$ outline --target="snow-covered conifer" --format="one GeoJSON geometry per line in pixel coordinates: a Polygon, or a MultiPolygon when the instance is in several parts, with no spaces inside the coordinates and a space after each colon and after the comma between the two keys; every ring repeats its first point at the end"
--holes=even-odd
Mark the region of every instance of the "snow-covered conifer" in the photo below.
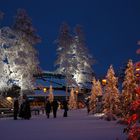
{"type": "Polygon", "coordinates": [[[95,114],[96,108],[96,103],[97,99],[96,101],[97,95],[98,92],[96,87],[97,83],[96,79],[94,78],[92,82],[93,83],[92,86],[90,99],[89,104],[90,112],[94,112],[95,114]]]}
{"type": "Polygon", "coordinates": [[[57,42],[58,47],[57,51],[58,53],[58,57],[56,63],[58,66],[58,72],[62,73],[62,74],[66,75],[66,79],[69,86],[74,87],[80,86],[79,87],[83,86],[89,82],[90,82],[92,77],[93,77],[92,64],[92,59],[90,55],[88,54],[85,43],[83,38],[83,34],[82,29],[80,26],[77,26],[75,30],[75,34],[73,37],[70,33],[69,27],[67,24],[63,24],[61,28],[59,36],[57,42]]]}
{"type": "Polygon", "coordinates": [[[117,77],[115,77],[115,73],[113,69],[112,64],[108,70],[106,78],[107,82],[106,86],[105,87],[105,93],[103,98],[104,100],[104,109],[105,113],[108,112],[113,114],[117,114],[120,113],[120,96],[119,91],[117,87],[118,81],[117,77]]]}
{"type": "Polygon", "coordinates": [[[133,100],[135,100],[136,94],[135,95],[135,90],[137,86],[135,77],[133,64],[132,60],[129,60],[127,65],[127,69],[125,71],[125,76],[124,81],[122,85],[123,91],[122,89],[122,94],[121,99],[122,97],[121,101],[122,99],[122,114],[125,115],[129,112],[129,107],[133,100]]]}
{"type": "Polygon", "coordinates": [[[74,89],[72,87],[71,90],[69,100],[69,108],[72,109],[76,109],[77,107],[76,94],[75,96],[74,89]]]}
{"type": "Polygon", "coordinates": [[[48,98],[50,102],[53,102],[54,98],[53,92],[53,88],[51,84],[50,86],[49,91],[49,97],[48,98]]]}
{"type": "Polygon", "coordinates": [[[23,9],[18,9],[17,12],[17,16],[16,14],[15,21],[13,27],[13,28],[16,32],[20,33],[21,37],[26,40],[26,41],[32,45],[34,45],[38,43],[39,41],[40,43],[40,38],[37,34],[36,36],[36,31],[32,24],[31,18],[28,16],[27,12],[23,9]]]}

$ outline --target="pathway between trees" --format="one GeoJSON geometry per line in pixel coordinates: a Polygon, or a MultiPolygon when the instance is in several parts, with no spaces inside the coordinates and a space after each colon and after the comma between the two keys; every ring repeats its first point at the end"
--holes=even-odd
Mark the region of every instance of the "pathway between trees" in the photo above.
{"type": "Polygon", "coordinates": [[[125,136],[122,131],[123,131],[123,126],[116,124],[116,122],[110,122],[102,120],[100,120],[97,118],[93,117],[93,115],[88,115],[86,114],[86,110],[82,109],[84,110],[79,110],[69,111],[68,113],[69,117],[65,118],[62,117],[63,113],[62,109],[58,111],[58,115],[56,119],[53,118],[51,113],[51,118],[47,119],[45,115],[33,116],[31,120],[20,120],[14,121],[13,119],[9,118],[2,118],[0,121],[0,140],[58,140],[109,140],[116,140],[116,138],[118,138],[117,140],[125,140],[125,136]]]}

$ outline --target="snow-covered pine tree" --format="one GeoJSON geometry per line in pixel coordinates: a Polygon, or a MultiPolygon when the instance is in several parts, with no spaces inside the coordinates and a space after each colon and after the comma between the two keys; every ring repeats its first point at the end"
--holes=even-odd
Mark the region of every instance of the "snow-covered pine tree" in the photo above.
{"type": "Polygon", "coordinates": [[[76,82],[78,85],[79,86],[87,86],[87,82],[88,83],[92,80],[93,76],[93,73],[92,66],[95,61],[95,59],[94,61],[91,55],[89,55],[85,41],[84,33],[83,30],[82,26],[78,25],[75,28],[75,35],[73,43],[74,48],[73,48],[74,61],[75,61],[77,66],[76,73],[74,73],[74,77],[76,82]]]}
{"type": "MultiPolygon", "coordinates": [[[[1,81],[7,88],[13,86],[11,85],[15,84],[20,87],[21,87],[21,90],[28,90],[33,88],[33,84],[34,84],[32,80],[33,78],[33,73],[37,72],[36,68],[38,64],[38,61],[36,56],[36,52],[34,48],[27,42],[23,41],[14,31],[7,27],[1,28],[0,51],[2,53],[0,62],[1,68],[1,79],[6,79],[1,81]]],[[[1,87],[3,87],[2,85],[1,87]]]]}
{"type": "Polygon", "coordinates": [[[53,88],[51,84],[50,86],[49,91],[49,97],[48,98],[50,102],[53,102],[54,98],[53,92],[53,88]]]}
{"type": "Polygon", "coordinates": [[[137,86],[135,77],[134,73],[134,69],[132,60],[129,60],[127,65],[127,69],[125,71],[125,76],[124,81],[122,85],[122,89],[123,88],[121,97],[122,103],[122,115],[125,116],[128,114],[129,114],[129,109],[130,105],[132,102],[133,100],[134,102],[136,95],[135,97],[136,93],[135,95],[135,90],[137,86]]]}
{"type": "Polygon", "coordinates": [[[74,96],[76,96],[74,92],[74,89],[72,87],[71,90],[69,100],[69,108],[72,109],[76,109],[77,108],[77,104],[76,97],[74,96]]]}
{"type": "Polygon", "coordinates": [[[120,113],[120,100],[119,96],[120,98],[118,87],[117,89],[118,80],[115,76],[115,73],[113,69],[113,68],[112,64],[108,70],[106,78],[107,82],[106,86],[105,87],[105,91],[103,99],[105,100],[103,100],[104,104],[104,111],[105,113],[116,114],[120,113]]]}
{"type": "Polygon", "coordinates": [[[92,86],[90,100],[89,104],[90,108],[90,111],[94,113],[97,111],[99,111],[101,108],[101,103],[100,105],[98,100],[102,95],[102,91],[103,93],[102,89],[101,84],[99,80],[96,81],[96,79],[94,77],[92,83],[93,83],[92,86]]]}
{"type": "Polygon", "coordinates": [[[10,28],[6,27],[2,28],[0,30],[0,89],[2,92],[4,88],[8,90],[8,88],[11,88],[11,84],[10,83],[12,80],[11,76],[12,72],[8,58],[9,54],[11,53],[10,48],[13,45],[15,45],[15,43],[17,40],[17,36],[15,35],[14,34],[10,28]],[[14,39],[9,38],[11,37],[14,37],[14,39]]]}
{"type": "Polygon", "coordinates": [[[101,83],[98,79],[96,83],[98,85],[96,87],[98,92],[97,95],[97,105],[96,109],[97,113],[102,112],[103,108],[102,107],[102,103],[103,91],[101,83]]]}
{"type": "Polygon", "coordinates": [[[102,96],[103,94],[103,92],[101,84],[99,80],[97,80],[96,85],[98,86],[96,86],[98,93],[97,91],[97,96],[102,96]]]}
{"type": "Polygon", "coordinates": [[[27,89],[32,89],[33,87],[33,74],[37,73],[38,67],[39,62],[37,56],[38,55],[37,52],[33,46],[34,45],[36,45],[39,41],[40,43],[40,38],[37,34],[36,36],[36,31],[34,27],[32,25],[31,18],[29,17],[24,9],[19,9],[18,8],[17,13],[13,27],[14,32],[17,33],[20,38],[21,42],[20,48],[18,52],[18,58],[17,56],[16,61],[17,65],[22,66],[27,65],[26,68],[28,69],[23,69],[27,72],[22,74],[22,87],[26,85],[27,89]],[[19,58],[20,56],[20,60],[19,58]],[[28,82],[27,80],[28,78],[28,82]],[[31,85],[32,83],[32,87],[31,85]]]}
{"type": "MultiPolygon", "coordinates": [[[[1,67],[0,70],[1,72],[0,77],[2,77],[1,85],[3,85],[7,87],[7,88],[15,84],[16,85],[20,87],[21,87],[21,91],[32,90],[33,88],[34,83],[33,80],[33,74],[37,72],[37,68],[39,63],[37,56],[37,51],[33,48],[32,44],[35,44],[35,41],[34,43],[28,42],[29,41],[25,39],[26,34],[23,33],[16,28],[11,29],[8,27],[4,27],[0,29],[1,30],[0,39],[0,53],[2,54],[0,57],[0,63],[1,67]]],[[[4,86],[1,86],[1,90],[2,88],[4,86]]],[[[18,26],[17,22],[16,25],[17,26],[18,26]]],[[[25,22],[23,21],[22,21],[23,23],[25,22]]],[[[19,18],[20,20],[20,15],[19,18]]]]}
{"type": "Polygon", "coordinates": [[[73,78],[73,74],[75,70],[75,68],[73,64],[72,57],[73,59],[73,56],[71,52],[71,48],[72,42],[73,42],[72,37],[70,33],[69,26],[65,23],[64,22],[60,28],[60,32],[59,35],[57,39],[57,55],[56,66],[58,66],[57,71],[60,73],[65,75],[66,77],[66,83],[70,86],[72,86],[74,83],[73,78]]]}
{"type": "Polygon", "coordinates": [[[27,12],[23,9],[18,9],[17,12],[17,16],[16,14],[15,21],[13,27],[13,29],[19,33],[20,33],[21,37],[26,40],[26,41],[32,45],[34,45],[38,43],[39,41],[40,43],[40,38],[36,33],[36,31],[32,24],[31,18],[27,15],[27,12]]]}
{"type": "Polygon", "coordinates": [[[61,27],[59,36],[57,42],[58,47],[57,51],[58,53],[58,57],[56,63],[58,66],[58,67],[57,71],[65,75],[66,75],[67,82],[69,86],[74,87],[80,86],[79,87],[86,85],[87,82],[90,82],[92,77],[93,77],[93,73],[91,65],[93,61],[93,60],[87,51],[83,35],[82,27],[78,26],[75,28],[75,35],[73,38],[71,34],[70,35],[69,27],[67,24],[63,24],[61,27]]]}
{"type": "Polygon", "coordinates": [[[90,112],[95,113],[96,111],[96,104],[97,100],[96,100],[98,92],[96,87],[97,83],[96,79],[94,78],[93,77],[92,85],[91,94],[90,98],[89,105],[90,112]]]}

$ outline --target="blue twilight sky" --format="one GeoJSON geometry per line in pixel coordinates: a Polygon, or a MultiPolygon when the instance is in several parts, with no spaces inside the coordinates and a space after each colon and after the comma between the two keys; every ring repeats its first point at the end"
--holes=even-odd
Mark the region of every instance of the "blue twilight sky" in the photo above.
{"type": "Polygon", "coordinates": [[[86,42],[90,53],[92,55],[96,58],[97,62],[93,67],[94,70],[97,75],[105,75],[110,64],[112,64],[117,72],[120,66],[130,58],[135,62],[139,60],[140,56],[135,53],[138,48],[137,41],[140,40],[140,0],[0,0],[0,10],[5,13],[5,17],[3,21],[2,20],[2,25],[11,25],[13,21],[13,18],[18,8],[25,8],[32,20],[33,24],[41,38],[42,38],[42,42],[36,47],[38,49],[39,53],[40,66],[45,70],[54,71],[54,64],[56,57],[56,46],[53,41],[56,39],[58,34],[59,28],[62,22],[66,22],[70,25],[72,31],[76,24],[81,24],[84,28],[86,38],[86,42]]]}

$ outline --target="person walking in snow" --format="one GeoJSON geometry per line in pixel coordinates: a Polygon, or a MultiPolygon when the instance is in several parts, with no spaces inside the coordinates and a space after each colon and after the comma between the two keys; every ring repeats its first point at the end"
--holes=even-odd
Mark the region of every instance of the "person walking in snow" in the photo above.
{"type": "Polygon", "coordinates": [[[23,101],[20,107],[20,110],[19,117],[21,117],[21,118],[29,120],[31,118],[31,114],[30,105],[29,101],[26,95],[23,95],[23,101]]]}
{"type": "Polygon", "coordinates": [[[17,116],[19,111],[19,103],[17,98],[15,98],[14,101],[14,120],[17,120],[17,116]]]}
{"type": "Polygon", "coordinates": [[[57,100],[54,100],[52,103],[53,115],[54,118],[56,118],[57,114],[58,104],[57,100]]]}
{"type": "Polygon", "coordinates": [[[63,101],[63,106],[64,112],[63,117],[67,117],[68,106],[68,102],[67,101],[63,101]]]}
{"type": "Polygon", "coordinates": [[[50,116],[51,108],[51,104],[49,100],[47,100],[45,107],[47,118],[51,117],[50,116]]]}
{"type": "Polygon", "coordinates": [[[88,98],[86,102],[87,112],[88,115],[90,112],[90,104],[89,106],[90,99],[88,98]]]}

